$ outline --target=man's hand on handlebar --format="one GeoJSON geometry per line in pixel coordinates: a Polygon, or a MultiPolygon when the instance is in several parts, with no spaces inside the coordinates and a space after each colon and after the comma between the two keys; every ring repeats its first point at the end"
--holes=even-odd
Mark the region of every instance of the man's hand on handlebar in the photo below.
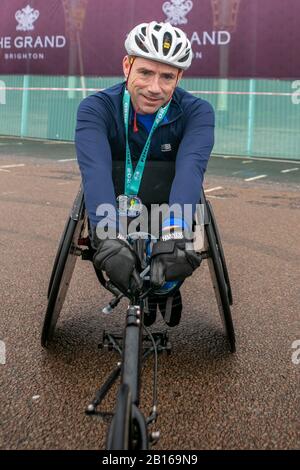
{"type": "Polygon", "coordinates": [[[196,268],[200,266],[202,260],[201,255],[195,252],[189,241],[185,238],[182,230],[177,228],[171,229],[171,231],[169,226],[167,230],[163,229],[161,239],[153,246],[151,258],[151,272],[150,277],[152,285],[157,288],[162,286],[167,281],[182,281],[187,277],[191,275],[196,268]]]}
{"type": "Polygon", "coordinates": [[[139,261],[137,256],[124,237],[119,233],[115,239],[108,239],[101,240],[97,237],[96,230],[94,230],[92,242],[93,247],[96,251],[93,257],[93,262],[96,269],[105,271],[108,277],[117,288],[126,295],[130,294],[135,295],[142,289],[143,283],[138,271],[139,265],[139,261]]]}

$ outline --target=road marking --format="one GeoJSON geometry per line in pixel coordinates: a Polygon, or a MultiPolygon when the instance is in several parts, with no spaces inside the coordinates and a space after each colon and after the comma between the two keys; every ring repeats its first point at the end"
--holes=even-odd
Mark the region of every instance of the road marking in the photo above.
{"type": "Polygon", "coordinates": [[[212,188],[208,189],[205,189],[204,193],[205,192],[206,193],[217,190],[223,189],[223,187],[219,187],[221,186],[212,188]]]}
{"type": "Polygon", "coordinates": [[[69,159],[62,159],[58,160],[58,162],[62,162],[75,161],[76,159],[77,158],[73,158],[69,159]]]}
{"type": "Polygon", "coordinates": [[[5,365],[6,363],[6,346],[4,341],[2,340],[0,340],[0,364],[5,365]]]}
{"type": "Polygon", "coordinates": [[[26,165],[24,164],[12,164],[10,165],[2,165],[0,166],[1,170],[3,168],[9,168],[22,167],[26,165]]]}
{"type": "Polygon", "coordinates": [[[241,162],[244,164],[254,163],[252,162],[254,161],[245,160],[241,162]]]}
{"type": "Polygon", "coordinates": [[[286,173],[296,171],[300,169],[297,167],[289,169],[281,170],[281,173],[286,173]]]}
{"type": "Polygon", "coordinates": [[[226,199],[224,197],[220,196],[211,195],[207,195],[207,198],[222,199],[226,199]]]}
{"type": "Polygon", "coordinates": [[[248,181],[247,182],[263,178],[267,177],[267,175],[259,175],[257,176],[245,179],[244,180],[244,181],[248,181]]]}
{"type": "Polygon", "coordinates": [[[0,171],[5,172],[10,172],[10,170],[2,169],[0,167],[0,171]]]}

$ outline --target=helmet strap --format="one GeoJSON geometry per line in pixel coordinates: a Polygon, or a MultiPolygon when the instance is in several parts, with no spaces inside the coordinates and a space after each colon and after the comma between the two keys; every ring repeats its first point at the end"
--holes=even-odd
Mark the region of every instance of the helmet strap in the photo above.
{"type": "Polygon", "coordinates": [[[172,100],[173,95],[178,83],[179,79],[180,70],[178,70],[176,79],[176,83],[174,89],[174,90],[170,98],[166,104],[172,100]]]}
{"type": "Polygon", "coordinates": [[[126,89],[128,89],[128,83],[129,77],[133,64],[135,60],[135,57],[130,57],[129,60],[130,67],[129,70],[126,81],[126,89]]]}
{"type": "MultiPolygon", "coordinates": [[[[130,57],[129,60],[130,66],[128,74],[126,81],[126,89],[128,89],[128,82],[130,73],[135,59],[135,57],[130,57]]],[[[138,132],[137,119],[137,114],[135,110],[134,111],[134,132],[138,132]]]]}

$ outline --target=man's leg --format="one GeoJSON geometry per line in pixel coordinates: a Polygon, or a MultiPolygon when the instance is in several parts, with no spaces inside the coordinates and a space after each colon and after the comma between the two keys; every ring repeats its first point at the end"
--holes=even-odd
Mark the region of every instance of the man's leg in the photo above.
{"type": "Polygon", "coordinates": [[[179,324],[181,319],[182,305],[182,300],[180,290],[178,289],[171,295],[166,297],[164,296],[159,299],[159,309],[162,315],[165,322],[168,326],[173,327],[179,324]]]}

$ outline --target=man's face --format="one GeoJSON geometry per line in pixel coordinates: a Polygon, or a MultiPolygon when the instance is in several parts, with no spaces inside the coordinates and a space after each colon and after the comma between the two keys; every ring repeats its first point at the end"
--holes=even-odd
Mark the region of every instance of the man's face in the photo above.
{"type": "Polygon", "coordinates": [[[131,98],[133,106],[136,112],[142,114],[153,114],[162,106],[168,102],[172,95],[176,86],[178,80],[182,75],[182,71],[172,66],[147,59],[136,57],[130,71],[130,62],[128,56],[125,56],[123,60],[123,69],[125,77],[129,77],[127,85],[131,98]]]}

